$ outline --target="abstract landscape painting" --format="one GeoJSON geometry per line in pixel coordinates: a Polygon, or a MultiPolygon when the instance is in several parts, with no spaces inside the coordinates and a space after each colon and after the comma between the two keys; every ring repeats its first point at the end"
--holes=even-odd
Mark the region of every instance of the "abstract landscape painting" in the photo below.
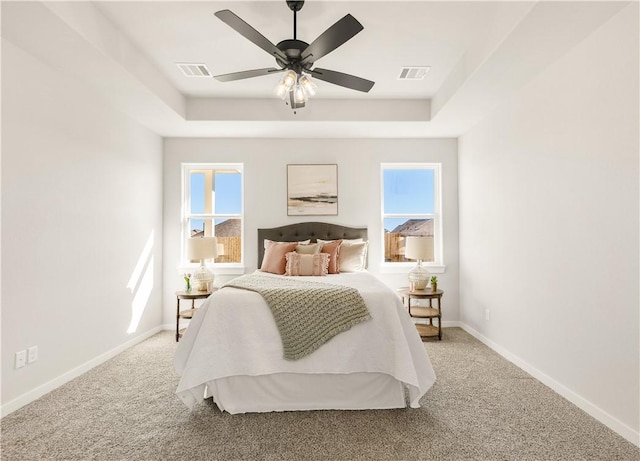
{"type": "Polygon", "coordinates": [[[288,216],[307,215],[338,215],[337,164],[321,165],[317,164],[289,164],[287,168],[287,180],[288,216]]]}

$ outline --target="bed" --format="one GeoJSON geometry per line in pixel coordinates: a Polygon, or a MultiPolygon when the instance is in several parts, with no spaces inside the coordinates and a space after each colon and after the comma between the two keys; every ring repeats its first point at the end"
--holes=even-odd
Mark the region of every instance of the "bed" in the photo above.
{"type": "MultiPolygon", "coordinates": [[[[353,272],[318,276],[291,277],[255,271],[258,277],[276,284],[285,279],[314,286],[320,279],[322,284],[357,289],[371,317],[336,335],[307,356],[292,360],[283,358],[283,342],[272,313],[261,294],[237,287],[225,287],[212,294],[196,312],[176,350],[173,364],[180,377],[176,394],[190,409],[206,398],[212,397],[219,409],[231,413],[334,409],[344,410],[419,407],[419,400],[435,382],[435,374],[421,339],[397,295],[365,269],[353,272]]],[[[367,239],[367,229],[341,226],[327,223],[300,223],[275,228],[258,230],[258,268],[265,257],[265,241],[284,242],[348,239],[367,239]]]]}

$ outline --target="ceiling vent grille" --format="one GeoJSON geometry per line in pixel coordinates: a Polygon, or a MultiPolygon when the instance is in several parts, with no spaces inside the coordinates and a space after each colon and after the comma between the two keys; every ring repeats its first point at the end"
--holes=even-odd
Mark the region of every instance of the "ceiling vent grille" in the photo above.
{"type": "Polygon", "coordinates": [[[201,63],[175,63],[178,67],[186,77],[212,77],[211,73],[205,64],[201,63]]]}
{"type": "Polygon", "coordinates": [[[402,68],[398,78],[400,80],[423,80],[428,72],[431,66],[422,66],[420,67],[404,67],[402,68]]]}

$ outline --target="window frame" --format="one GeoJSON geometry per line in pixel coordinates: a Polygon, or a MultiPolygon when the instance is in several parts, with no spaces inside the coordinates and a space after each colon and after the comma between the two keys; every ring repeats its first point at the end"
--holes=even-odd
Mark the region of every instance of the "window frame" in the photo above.
{"type": "Polygon", "coordinates": [[[243,163],[224,163],[212,162],[210,163],[181,163],[182,179],[181,231],[180,270],[184,271],[197,268],[199,264],[188,261],[186,257],[187,249],[187,240],[191,235],[189,224],[190,219],[211,219],[214,228],[216,219],[227,218],[240,219],[241,225],[241,255],[240,262],[227,262],[209,263],[209,267],[214,273],[225,274],[244,274],[245,249],[244,216],[244,185],[245,175],[243,163]],[[199,170],[225,170],[233,169],[238,170],[241,175],[240,196],[240,214],[226,213],[191,213],[191,187],[190,174],[199,170]]]}
{"type": "Polygon", "coordinates": [[[381,163],[380,168],[381,237],[380,248],[381,260],[380,267],[382,273],[405,273],[417,263],[413,261],[405,261],[399,262],[385,261],[385,227],[384,222],[385,218],[396,218],[419,219],[430,218],[434,219],[434,262],[423,262],[423,266],[431,273],[444,273],[446,266],[444,265],[443,234],[442,189],[442,164],[430,162],[394,162],[392,163],[381,163]],[[384,174],[386,170],[432,170],[434,175],[434,208],[433,213],[385,213],[384,192],[384,174]]]}

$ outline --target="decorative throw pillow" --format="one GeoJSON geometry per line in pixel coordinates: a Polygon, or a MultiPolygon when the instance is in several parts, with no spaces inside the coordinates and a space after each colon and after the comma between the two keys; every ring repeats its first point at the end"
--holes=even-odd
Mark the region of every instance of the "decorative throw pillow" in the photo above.
{"type": "Polygon", "coordinates": [[[349,243],[344,241],[340,247],[339,272],[354,272],[366,270],[366,258],[368,242],[349,243]]]}
{"type": "Polygon", "coordinates": [[[328,274],[329,255],[325,253],[309,254],[302,254],[294,252],[290,252],[286,254],[286,264],[285,275],[290,276],[324,276],[328,274]]]}
{"type": "MultiPolygon", "coordinates": [[[[342,239],[342,243],[340,246],[339,272],[351,272],[366,270],[366,258],[368,247],[368,242],[361,238],[355,239],[342,239]]],[[[329,241],[318,239],[317,242],[323,244],[335,242],[335,240],[329,241]]]]}
{"type": "MultiPolygon", "coordinates": [[[[348,243],[348,244],[355,243],[359,243],[364,242],[364,238],[357,238],[355,239],[342,239],[343,244],[348,243]]],[[[317,242],[322,244],[335,242],[337,240],[327,240],[317,239],[317,242]]]]}
{"type": "Polygon", "coordinates": [[[320,253],[320,252],[322,245],[318,243],[314,243],[316,244],[299,244],[296,249],[295,251],[298,253],[303,254],[313,254],[320,253]]]}
{"type": "Polygon", "coordinates": [[[310,239],[305,240],[301,241],[291,242],[285,242],[275,241],[267,239],[264,239],[263,244],[265,249],[266,249],[268,244],[273,243],[296,243],[305,245],[310,243],[310,239]]]}
{"type": "Polygon", "coordinates": [[[339,273],[339,253],[342,240],[337,240],[330,243],[324,243],[321,252],[329,254],[329,261],[328,274],[335,274],[339,273]]]}
{"type": "Polygon", "coordinates": [[[265,240],[265,252],[260,270],[262,271],[281,275],[285,273],[286,260],[285,255],[290,252],[294,251],[298,244],[297,242],[276,242],[268,240],[265,240]]]}

